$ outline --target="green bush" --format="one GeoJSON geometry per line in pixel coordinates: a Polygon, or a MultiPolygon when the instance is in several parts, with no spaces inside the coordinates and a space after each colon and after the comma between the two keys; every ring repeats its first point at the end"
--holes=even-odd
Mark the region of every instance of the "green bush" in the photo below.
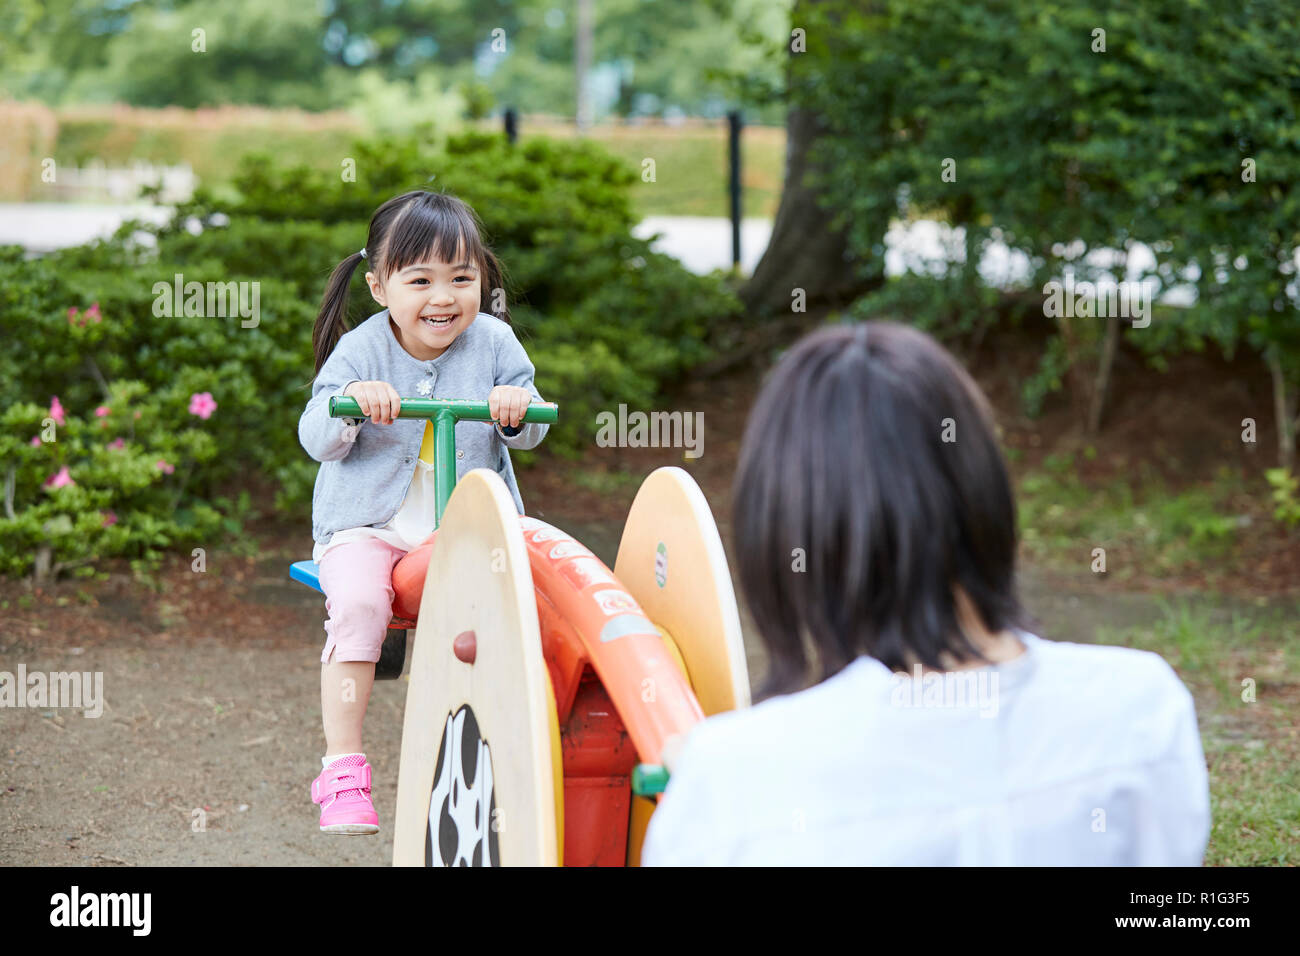
{"type": "Polygon", "coordinates": [[[0,459],[5,462],[5,520],[0,521],[0,574],[25,574],[45,551],[46,569],[54,573],[68,567],[78,574],[93,573],[90,563],[104,557],[123,556],[153,561],[166,549],[192,545],[210,546],[227,532],[238,531],[249,504],[247,493],[234,503],[223,497],[207,503],[194,494],[186,485],[205,470],[218,452],[217,443],[198,418],[187,413],[188,400],[176,387],[156,392],[141,382],[124,380],[113,383],[101,404],[77,414],[59,405],[8,404],[0,418],[0,459]]]}
{"type": "MultiPolygon", "coordinates": [[[[3,455],[14,513],[0,518],[1,572],[15,575],[33,567],[40,534],[56,532],[54,562],[121,555],[153,564],[164,547],[195,541],[211,547],[217,534],[238,531],[248,504],[234,505],[220,493],[243,484],[253,471],[274,476],[301,453],[296,440],[296,421],[307,396],[296,355],[309,346],[313,311],[286,282],[261,282],[257,327],[244,328],[238,314],[226,318],[155,314],[157,282],[171,286],[176,269],[155,264],[126,266],[114,271],[67,272],[55,257],[24,262],[17,248],[0,249],[0,321],[7,347],[0,354],[0,411],[4,412],[3,455]],[[30,446],[56,395],[68,418],[53,440],[30,446]],[[209,393],[217,406],[205,420],[189,410],[194,395],[209,393]],[[116,512],[120,522],[95,533],[89,510],[116,512]],[[44,482],[66,465],[75,484],[45,492],[44,482]],[[161,458],[174,472],[157,472],[150,487],[139,486],[141,468],[147,473],[161,458]],[[106,452],[97,440],[122,439],[126,445],[106,452]],[[118,418],[128,407],[141,415],[126,422],[118,418]]],[[[183,266],[184,281],[224,281],[229,277],[215,264],[183,266]]]]}
{"type": "Polygon", "coordinates": [[[1265,477],[1272,490],[1272,499],[1275,505],[1274,518],[1288,528],[1300,526],[1300,480],[1287,469],[1276,468],[1266,470],[1265,477]]]}
{"type": "MultiPolygon", "coordinates": [[[[104,402],[104,384],[126,379],[142,382],[149,391],[167,393],[184,413],[192,394],[209,391],[219,408],[202,426],[224,453],[205,466],[196,489],[206,493],[228,479],[281,464],[286,454],[284,436],[296,437],[296,422],[307,397],[299,354],[309,346],[314,307],[301,299],[293,286],[277,280],[259,279],[259,313],[255,327],[244,327],[240,316],[155,315],[159,283],[171,290],[178,272],[186,283],[239,281],[216,262],[130,266],[111,272],[81,272],[72,283],[55,263],[42,260],[23,262],[15,249],[0,250],[0,306],[8,348],[0,356],[0,394],[4,407],[57,394],[74,414],[104,402]],[[101,322],[84,322],[88,299],[98,306],[101,322]],[[70,321],[69,310],[78,310],[78,322],[70,321]]],[[[294,438],[290,449],[301,454],[294,438]]]]}
{"type": "MultiPolygon", "coordinates": [[[[594,440],[596,414],[619,404],[650,408],[665,385],[711,354],[707,343],[711,322],[736,318],[739,303],[718,278],[694,276],[632,235],[628,190],[633,175],[596,146],[535,140],[511,148],[502,137],[474,133],[452,138],[439,153],[414,140],[356,146],[357,182],[257,158],[243,167],[233,203],[200,191],[166,227],[124,226],[113,239],[27,261],[18,247],[0,248],[0,409],[8,416],[3,447],[14,487],[14,516],[0,516],[1,573],[26,573],[47,541],[53,566],[120,554],[152,564],[162,551],[237,530],[249,509],[248,483],[259,478],[275,489],[275,506],[306,522],[317,465],[298,445],[296,428],[312,376],[311,335],[325,280],[339,260],[365,243],[368,217],[381,202],[404,190],[429,185],[459,194],[478,211],[507,274],[513,324],[537,368],[537,388],[562,411],[543,448],[573,457],[594,440]],[[229,309],[224,317],[166,309],[177,274],[187,284],[257,283],[259,311],[254,323],[229,309]],[[68,417],[53,443],[28,444],[57,395],[68,417]],[[189,411],[193,395],[210,393],[217,407],[205,420],[189,411]],[[142,414],[125,433],[114,416],[128,407],[142,414]],[[66,465],[73,484],[44,487],[66,465]],[[101,449],[99,437],[124,439],[124,447],[101,449]],[[141,229],[156,237],[156,249],[136,241],[141,229]],[[150,471],[162,457],[175,472],[150,471]],[[108,510],[119,520],[101,527],[108,510]]],[[[358,272],[351,302],[353,322],[377,310],[358,272]]],[[[518,453],[525,466],[537,453],[518,453]]]]}

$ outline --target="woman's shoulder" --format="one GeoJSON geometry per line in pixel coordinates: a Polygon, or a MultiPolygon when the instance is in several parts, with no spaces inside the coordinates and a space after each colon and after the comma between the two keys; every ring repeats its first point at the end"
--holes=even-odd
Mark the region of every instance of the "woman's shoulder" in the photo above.
{"type": "Polygon", "coordinates": [[[1050,640],[1023,631],[1018,634],[1035,655],[1038,680],[1046,689],[1056,684],[1089,685],[1099,680],[1109,684],[1112,695],[1117,691],[1132,689],[1145,693],[1157,689],[1186,691],[1184,686],[1174,670],[1163,657],[1153,652],[1119,645],[1078,643],[1050,640]]]}
{"type": "Polygon", "coordinates": [[[1095,740],[1112,740],[1112,749],[1121,749],[1134,762],[1160,759],[1196,723],[1194,698],[1171,665],[1159,654],[1130,647],[1055,641],[1032,637],[1034,654],[1033,676],[1023,688],[1032,713],[1055,714],[1065,725],[1088,725],[1095,740]]]}
{"type": "MultiPolygon", "coordinates": [[[[1078,714],[1090,714],[1095,721],[1141,730],[1146,744],[1159,749],[1195,709],[1191,695],[1172,667],[1159,654],[1127,647],[1059,642],[1021,631],[1018,635],[1026,646],[1026,654],[997,668],[1003,691],[1026,699],[1030,706],[1019,714],[1052,712],[1068,723],[1078,714]]],[[[849,724],[868,734],[876,722],[886,723],[892,710],[892,673],[880,662],[864,656],[829,678],[803,691],[770,698],[745,709],[713,715],[693,729],[681,753],[682,762],[703,768],[725,764],[743,779],[745,766],[765,763],[763,757],[779,751],[795,762],[817,750],[817,738],[849,724]]]]}
{"type": "Polygon", "coordinates": [[[871,719],[866,713],[872,701],[887,702],[890,673],[879,661],[863,656],[837,673],[813,686],[797,692],[770,697],[747,708],[712,715],[692,730],[682,753],[683,760],[689,752],[701,766],[715,766],[720,762],[741,768],[762,763],[758,758],[780,750],[794,760],[800,754],[810,755],[818,738],[840,732],[848,719],[860,728],[871,719]]]}

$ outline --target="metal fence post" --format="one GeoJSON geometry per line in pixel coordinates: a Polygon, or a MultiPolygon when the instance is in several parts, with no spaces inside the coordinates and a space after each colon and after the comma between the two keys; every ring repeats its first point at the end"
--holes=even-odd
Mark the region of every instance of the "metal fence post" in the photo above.
{"type": "Polygon", "coordinates": [[[732,250],[733,266],[739,268],[741,260],[741,169],[740,144],[743,125],[740,110],[733,110],[728,113],[729,141],[729,185],[730,213],[732,232],[732,250]]]}

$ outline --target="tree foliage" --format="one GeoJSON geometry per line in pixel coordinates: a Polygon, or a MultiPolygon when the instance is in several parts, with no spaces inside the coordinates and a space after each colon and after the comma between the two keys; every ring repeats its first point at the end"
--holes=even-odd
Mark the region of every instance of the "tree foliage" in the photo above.
{"type": "MultiPolygon", "coordinates": [[[[572,115],[574,107],[574,5],[556,0],[404,0],[400,3],[348,0],[271,4],[260,0],[9,0],[0,10],[0,87],[14,97],[34,97],[50,102],[125,102],[140,106],[249,104],[317,109],[358,106],[383,109],[385,85],[414,96],[458,94],[466,112],[479,116],[491,102],[525,111],[572,115]]],[[[618,114],[659,114],[666,110],[717,115],[736,104],[724,73],[767,75],[770,67],[759,51],[741,42],[741,35],[759,25],[770,33],[779,32],[788,0],[685,3],[651,0],[602,0],[594,5],[592,68],[589,83],[593,101],[618,114]]]]}
{"type": "MultiPolygon", "coordinates": [[[[1300,181],[1300,60],[1300,22],[1291,3],[1273,0],[1243,4],[1222,0],[1149,0],[1139,5],[1111,0],[1087,6],[1037,0],[876,0],[829,0],[796,8],[792,25],[806,30],[808,53],[796,59],[791,99],[824,115],[830,128],[816,148],[830,174],[818,185],[829,209],[849,226],[852,247],[861,257],[883,263],[883,236],[892,220],[937,216],[962,229],[965,247],[954,268],[970,295],[957,295],[956,311],[976,310],[968,325],[994,316],[977,293],[976,262],[994,238],[1025,254],[1031,264],[1030,292],[1068,271],[1079,281],[1123,274],[1140,242],[1155,252],[1143,276],[1159,295],[1183,284],[1195,290],[1192,308],[1167,310],[1148,328],[1127,328],[1127,339],[1151,352],[1215,342],[1226,351],[1245,345],[1272,357],[1291,403],[1300,384],[1300,325],[1297,321],[1295,273],[1300,230],[1295,182],[1300,181]]],[[[1068,349],[1099,350],[1104,323],[1090,319],[1059,324],[1068,349]]]]}

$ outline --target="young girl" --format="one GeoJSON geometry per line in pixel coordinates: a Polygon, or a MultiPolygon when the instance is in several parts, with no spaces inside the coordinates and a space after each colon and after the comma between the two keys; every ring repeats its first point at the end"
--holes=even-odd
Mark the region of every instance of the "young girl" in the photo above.
{"type": "Polygon", "coordinates": [[[507,448],[532,449],[541,442],[549,426],[520,422],[530,402],[542,400],[534,385],[534,367],[510,327],[499,262],[482,241],[478,218],[463,201],[450,196],[415,190],[387,201],[372,216],[365,246],[342,261],[331,275],[313,333],[316,375],[298,430],[302,445],[321,465],[314,487],[312,531],[328,617],[322,661],[321,698],[326,748],[322,772],[312,784],[312,800],[321,805],[320,830],[337,833],[375,833],[379,829],[360,732],[392,606],[391,570],[398,560],[435,529],[433,429],[425,419],[397,419],[401,396],[488,401],[494,423],[460,421],[455,427],[457,477],[479,466],[497,470],[524,513],[507,448]],[[383,309],[348,332],[344,324],[349,282],[362,259],[371,265],[365,275],[372,297],[383,309]],[[332,396],[354,396],[365,418],[330,418],[327,404],[332,396]],[[480,311],[486,302],[495,313],[480,311]]]}
{"type": "Polygon", "coordinates": [[[715,716],[693,730],[673,760],[668,788],[650,823],[642,859],[645,864],[838,864],[1199,865],[1210,832],[1207,774],[1191,696],[1167,663],[1155,654],[1124,648],[1053,642],[1027,632],[1015,587],[1016,528],[1013,497],[986,401],[964,369],[930,337],[903,325],[871,323],[831,327],[812,334],[783,357],[755,403],[737,466],[734,523],[739,579],[769,658],[769,699],[751,709],[715,716]]]}

